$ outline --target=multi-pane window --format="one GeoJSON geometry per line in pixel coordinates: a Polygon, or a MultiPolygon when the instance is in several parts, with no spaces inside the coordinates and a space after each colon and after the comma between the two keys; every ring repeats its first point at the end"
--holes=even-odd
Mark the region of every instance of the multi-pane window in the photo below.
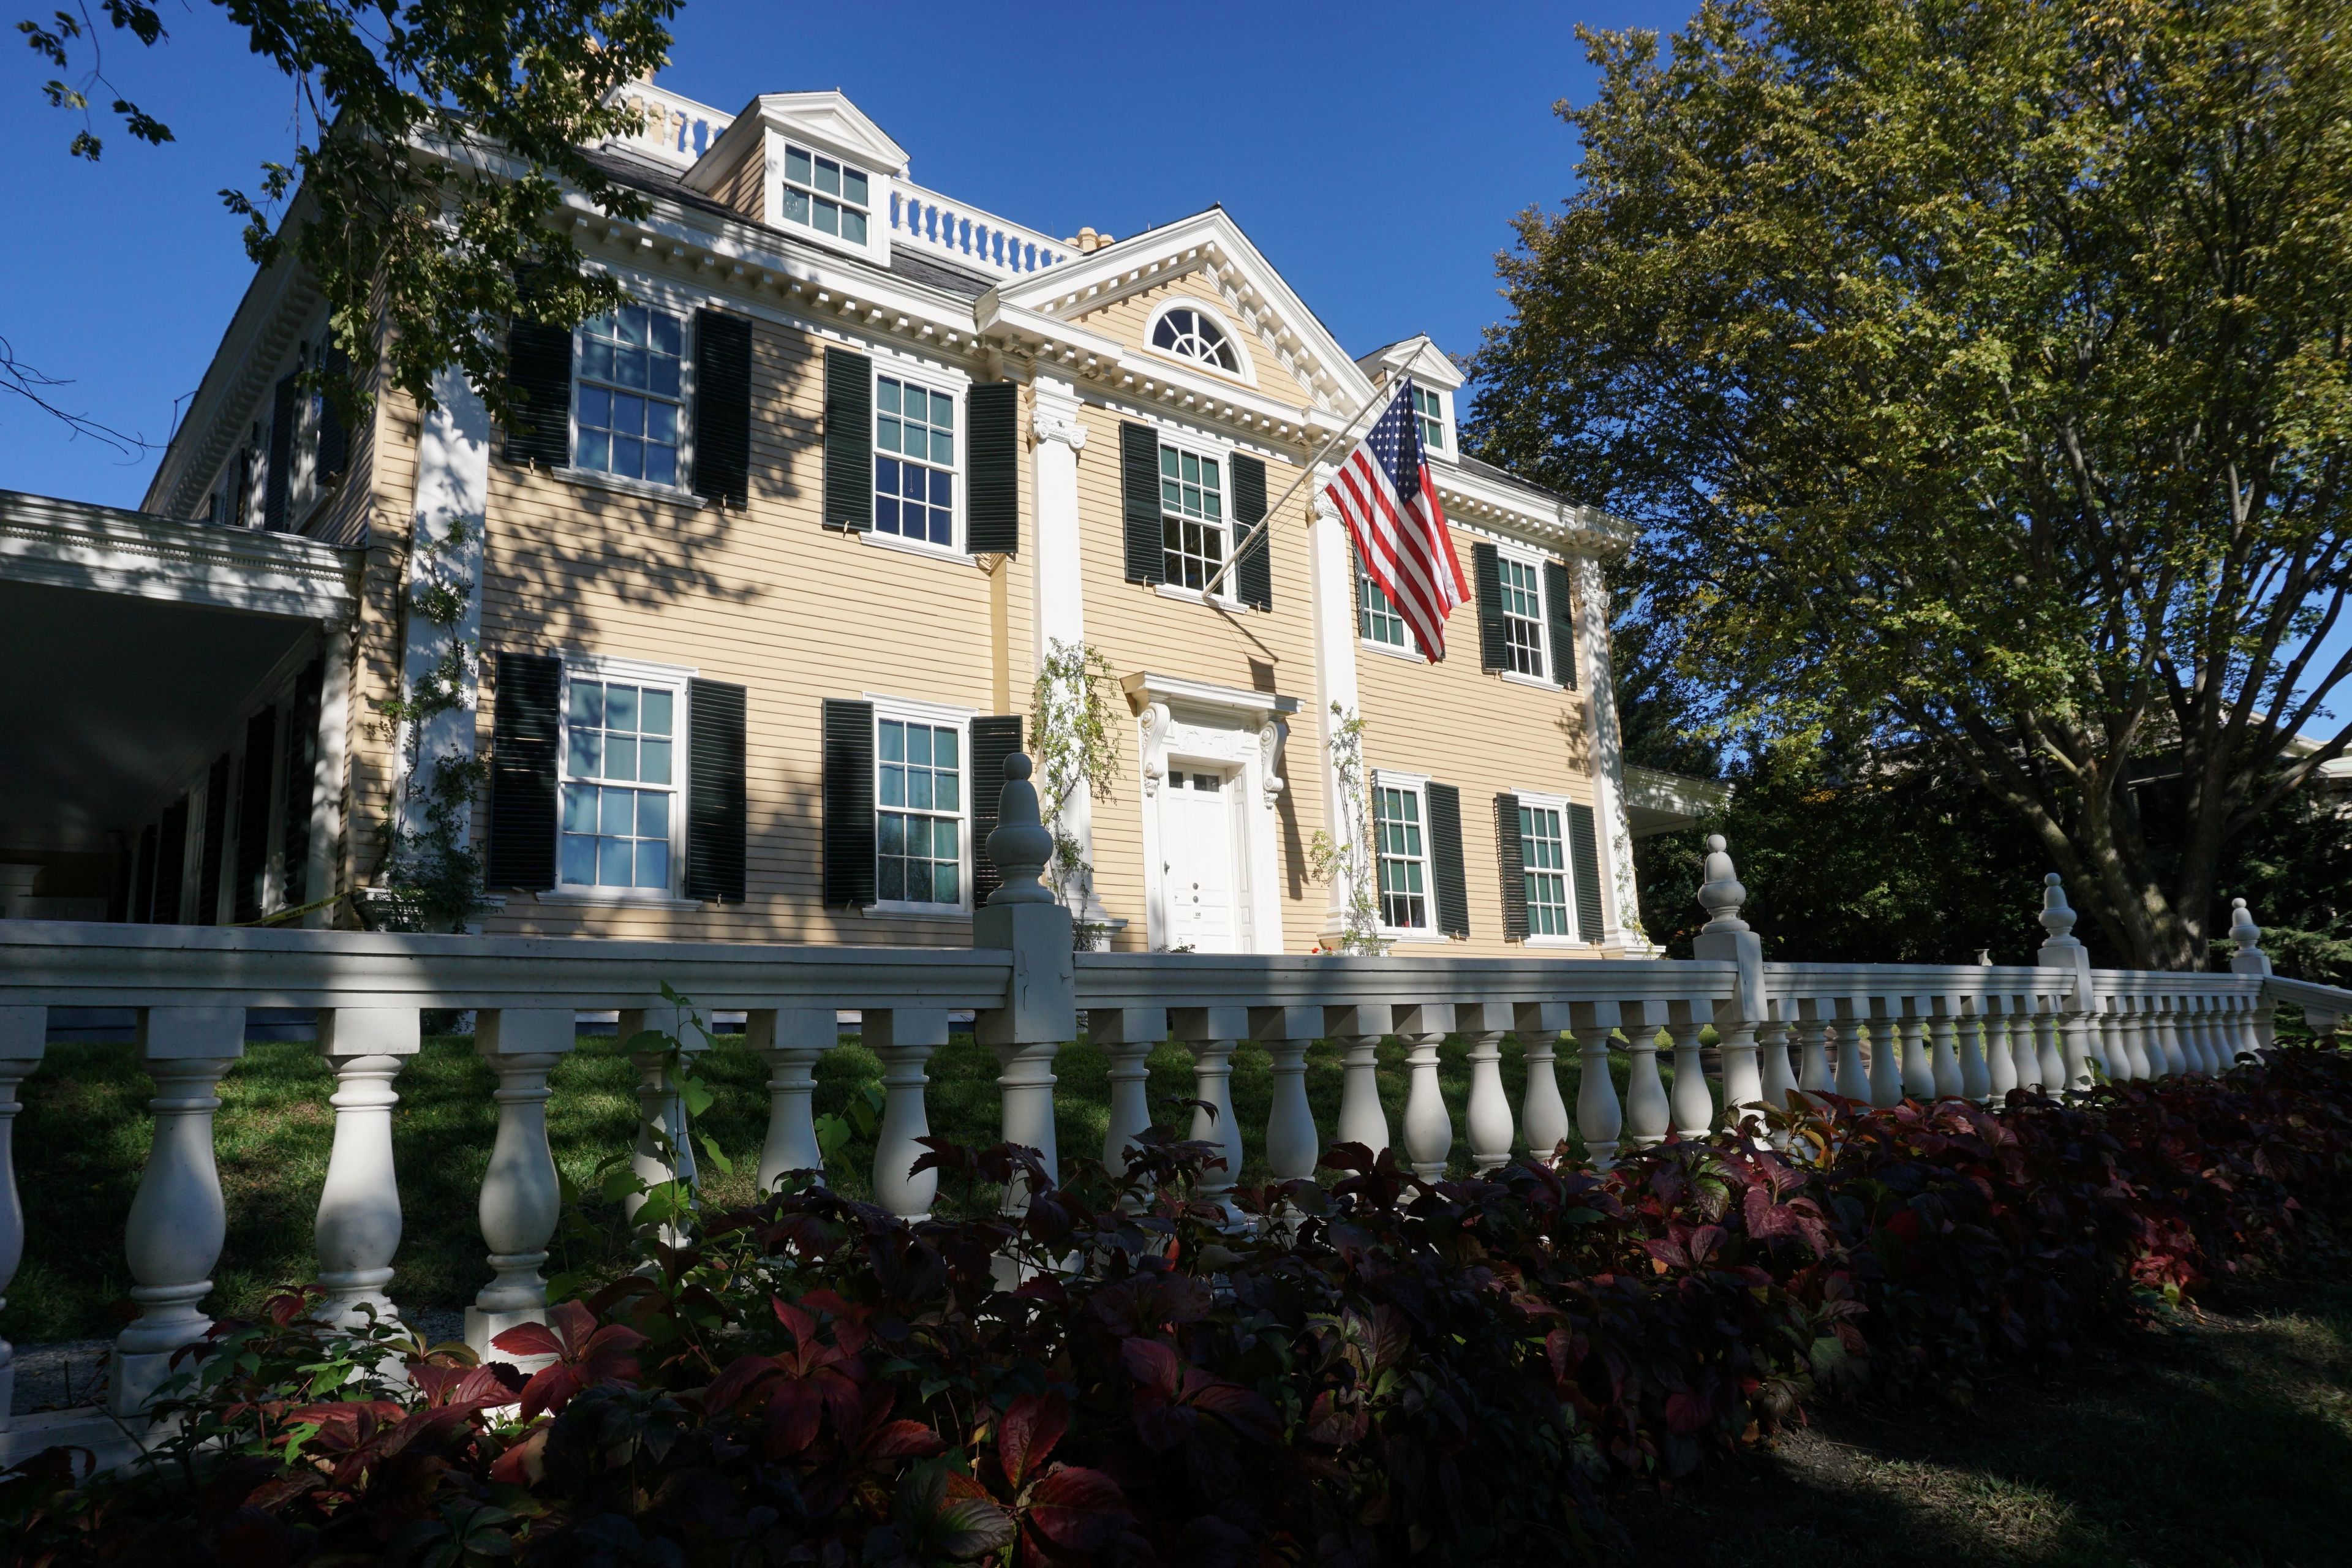
{"type": "Polygon", "coordinates": [[[1190,307],[1179,307],[1167,310],[1155,324],[1152,336],[1153,346],[1173,354],[1205,363],[1233,374],[1239,374],[1238,357],[1222,328],[1200,311],[1190,307]]]}
{"type": "Polygon", "coordinates": [[[1360,555],[1356,561],[1360,637],[1365,640],[1402,649],[1411,646],[1403,618],[1391,600],[1364,567],[1360,555]]]}
{"type": "Polygon", "coordinates": [[[1412,388],[1413,408],[1419,423],[1421,442],[1425,450],[1433,452],[1444,450],[1444,426],[1442,394],[1416,385],[1412,388]]]}
{"type": "Polygon", "coordinates": [[[788,143],[785,149],[782,205],[784,219],[862,247],[867,243],[869,200],[868,175],[854,166],[788,143]]]}
{"type": "Polygon", "coordinates": [[[1373,790],[1375,843],[1381,924],[1393,929],[1426,929],[1429,924],[1424,841],[1419,789],[1381,784],[1373,790]]]}
{"type": "Polygon", "coordinates": [[[1498,561],[1507,653],[1511,671],[1541,679],[1544,673],[1541,589],[1539,569],[1531,563],[1504,556],[1498,561]]]}
{"type": "Polygon", "coordinates": [[[884,718],[877,721],[877,897],[886,901],[956,905],[962,902],[962,829],[961,728],[884,718]]]}
{"type": "Polygon", "coordinates": [[[1160,450],[1162,492],[1164,574],[1167,583],[1194,589],[1202,589],[1224,562],[1225,538],[1220,460],[1162,445],[1160,450]]]}
{"type": "Polygon", "coordinates": [[[671,880],[673,824],[677,815],[676,692],[661,687],[575,676],[570,679],[566,716],[566,761],[561,830],[561,881],[566,885],[667,890],[671,880]]]}
{"type": "Polygon", "coordinates": [[[1572,935],[1568,902],[1566,857],[1560,811],[1555,807],[1524,805],[1519,807],[1519,827],[1529,935],[1572,935]]]}
{"type": "Polygon", "coordinates": [[[582,326],[572,461],[576,468],[670,485],[678,483],[684,325],[677,316],[631,304],[582,326]]]}
{"type": "Polygon", "coordinates": [[[877,375],[876,395],[876,531],[950,548],[954,547],[955,408],[953,396],[887,375],[877,375]]]}

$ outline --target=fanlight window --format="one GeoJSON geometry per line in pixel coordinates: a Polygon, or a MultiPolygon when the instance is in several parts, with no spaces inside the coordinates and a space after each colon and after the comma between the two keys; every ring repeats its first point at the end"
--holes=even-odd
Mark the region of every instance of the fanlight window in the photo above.
{"type": "Polygon", "coordinates": [[[1155,348],[1239,374],[1238,358],[1223,330],[1195,309],[1178,307],[1162,313],[1154,329],[1152,342],[1155,348]]]}

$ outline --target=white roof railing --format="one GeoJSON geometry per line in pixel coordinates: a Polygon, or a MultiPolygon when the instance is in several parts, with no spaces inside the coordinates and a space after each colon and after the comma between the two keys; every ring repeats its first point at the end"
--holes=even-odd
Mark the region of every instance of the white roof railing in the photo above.
{"type": "Polygon", "coordinates": [[[1064,243],[1048,235],[905,181],[892,181],[887,222],[892,244],[1007,279],[1031,275],[1067,260],[1071,252],[1064,243]]]}

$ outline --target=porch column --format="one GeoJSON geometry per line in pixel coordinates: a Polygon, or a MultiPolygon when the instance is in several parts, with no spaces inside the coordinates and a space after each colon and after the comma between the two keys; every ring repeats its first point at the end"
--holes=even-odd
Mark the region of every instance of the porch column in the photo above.
{"type": "MultiPolygon", "coordinates": [[[[304,900],[314,902],[333,895],[341,884],[340,865],[349,736],[353,638],[349,623],[330,626],[322,637],[320,697],[314,758],[304,900]]],[[[331,929],[335,910],[331,906],[311,910],[300,922],[308,929],[331,929]]]]}
{"type": "Polygon", "coordinates": [[[1313,480],[1313,517],[1309,535],[1317,662],[1317,732],[1321,742],[1327,828],[1345,871],[1329,889],[1329,902],[1320,936],[1327,948],[1346,932],[1350,880],[1370,875],[1364,855],[1361,790],[1368,785],[1358,759],[1359,796],[1352,804],[1341,788],[1337,752],[1342,725],[1360,712],[1356,642],[1355,577],[1349,542],[1337,507],[1321,493],[1334,469],[1320,465],[1313,480]]]}
{"type": "Polygon", "coordinates": [[[1568,563],[1574,585],[1579,673],[1587,707],[1589,733],[1595,764],[1592,778],[1604,892],[1604,944],[1614,955],[1651,957],[1659,952],[1640,928],[1630,827],[1626,813],[1622,742],[1613,702],[1613,673],[1609,648],[1609,595],[1598,558],[1589,554],[1572,555],[1568,563]]]}

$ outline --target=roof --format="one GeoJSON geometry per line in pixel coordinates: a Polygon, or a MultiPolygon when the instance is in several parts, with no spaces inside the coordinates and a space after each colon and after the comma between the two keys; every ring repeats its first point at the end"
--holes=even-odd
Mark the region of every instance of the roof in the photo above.
{"type": "Polygon", "coordinates": [[[1507,469],[1467,455],[1457,455],[1455,460],[1459,467],[1563,504],[1577,504],[1572,498],[1532,482],[1507,469]]]}

